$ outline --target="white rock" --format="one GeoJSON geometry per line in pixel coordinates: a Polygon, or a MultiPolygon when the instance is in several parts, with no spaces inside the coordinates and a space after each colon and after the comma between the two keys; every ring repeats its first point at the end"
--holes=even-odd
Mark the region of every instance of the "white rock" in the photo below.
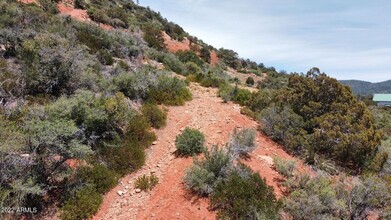
{"type": "Polygon", "coordinates": [[[136,194],[137,193],[140,193],[141,191],[141,189],[135,189],[136,194]]]}
{"type": "Polygon", "coordinates": [[[120,197],[121,196],[125,193],[122,191],[117,191],[117,193],[120,197]]]}
{"type": "Polygon", "coordinates": [[[153,144],[151,145],[155,145],[159,142],[155,141],[151,143],[153,144]]]}

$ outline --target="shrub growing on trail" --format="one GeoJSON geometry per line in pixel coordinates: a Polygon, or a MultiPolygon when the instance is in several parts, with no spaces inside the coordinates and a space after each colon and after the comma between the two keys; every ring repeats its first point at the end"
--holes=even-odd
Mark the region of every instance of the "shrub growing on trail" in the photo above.
{"type": "Polygon", "coordinates": [[[175,141],[177,149],[179,155],[187,156],[199,153],[201,153],[204,148],[205,137],[204,136],[199,130],[188,128],[186,128],[183,132],[183,133],[177,136],[175,141]]]}
{"type": "Polygon", "coordinates": [[[211,194],[217,182],[221,181],[221,179],[227,176],[229,170],[232,166],[232,158],[229,153],[229,152],[224,149],[214,146],[209,150],[204,152],[205,156],[203,159],[195,158],[191,167],[187,169],[185,174],[184,181],[188,189],[192,190],[195,193],[204,196],[211,194]]]}

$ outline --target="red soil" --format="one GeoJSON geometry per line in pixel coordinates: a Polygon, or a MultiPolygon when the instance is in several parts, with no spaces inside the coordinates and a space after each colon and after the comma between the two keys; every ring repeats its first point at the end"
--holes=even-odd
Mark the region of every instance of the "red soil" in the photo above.
{"type": "Polygon", "coordinates": [[[33,3],[38,4],[37,0],[17,0],[22,3],[29,4],[33,3]]]}
{"type": "MultiPolygon", "coordinates": [[[[58,8],[61,14],[66,15],[68,15],[75,19],[79,21],[88,21],[92,22],[88,15],[86,10],[79,9],[75,9],[74,6],[74,1],[72,0],[64,0],[59,3],[58,4],[58,8]]],[[[101,23],[97,24],[103,29],[108,30],[110,30],[115,29],[111,26],[106,24],[101,23]]]]}
{"type": "MultiPolygon", "coordinates": [[[[190,42],[186,37],[184,40],[180,41],[175,40],[170,37],[167,33],[163,32],[162,33],[164,41],[164,42],[168,51],[174,53],[181,50],[187,51],[185,50],[191,50],[190,46],[190,42]]],[[[210,64],[214,65],[218,63],[219,61],[219,59],[215,51],[211,51],[211,59],[210,64]]]]}
{"type": "Polygon", "coordinates": [[[58,8],[61,14],[68,15],[77,20],[82,21],[90,21],[90,19],[88,15],[86,10],[79,9],[75,9],[73,6],[73,5],[66,4],[65,2],[61,2],[59,3],[58,4],[58,8]]]}
{"type": "MultiPolygon", "coordinates": [[[[191,88],[193,95],[193,100],[180,107],[169,107],[167,127],[156,131],[158,142],[147,150],[147,156],[146,165],[140,170],[123,178],[119,185],[105,195],[101,208],[93,219],[97,220],[104,219],[215,219],[215,213],[208,210],[208,200],[204,198],[199,198],[191,195],[182,182],[185,170],[192,164],[192,158],[178,158],[174,156],[176,135],[180,133],[182,128],[189,126],[190,127],[199,129],[206,135],[207,147],[216,144],[223,146],[228,140],[234,128],[254,128],[259,125],[248,117],[240,114],[240,106],[232,103],[222,103],[221,99],[216,96],[217,90],[204,88],[192,83],[191,88]],[[159,178],[159,184],[150,192],[135,193],[134,180],[141,175],[155,173],[159,178]],[[124,191],[125,195],[119,196],[117,191],[124,191]]],[[[266,179],[267,184],[273,186],[276,196],[280,199],[283,190],[277,184],[282,178],[272,167],[272,156],[294,159],[281,149],[281,147],[257,131],[257,147],[251,154],[251,158],[244,162],[266,179]]],[[[299,170],[303,170],[302,165],[299,170]]]]}
{"type": "Polygon", "coordinates": [[[186,37],[184,40],[180,41],[175,40],[170,37],[167,33],[163,32],[162,31],[163,39],[164,39],[167,50],[174,53],[181,50],[190,50],[190,42],[186,37]]]}
{"type": "Polygon", "coordinates": [[[220,60],[219,59],[215,51],[213,49],[211,52],[211,57],[210,64],[214,65],[218,63],[219,63],[220,60]]]}

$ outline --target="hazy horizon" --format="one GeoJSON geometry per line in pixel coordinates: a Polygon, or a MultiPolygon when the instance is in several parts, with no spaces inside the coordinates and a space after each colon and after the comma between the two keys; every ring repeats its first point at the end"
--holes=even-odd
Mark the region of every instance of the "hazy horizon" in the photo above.
{"type": "Polygon", "coordinates": [[[147,6],[154,10],[161,12],[162,16],[182,26],[188,33],[197,37],[217,48],[232,49],[239,53],[240,57],[249,58],[257,62],[261,62],[268,66],[273,66],[278,70],[285,70],[289,72],[306,72],[313,67],[319,67],[321,71],[340,80],[362,80],[372,82],[379,82],[391,79],[391,23],[385,21],[391,21],[391,3],[385,0],[373,1],[366,0],[346,1],[333,0],[325,2],[302,0],[295,1],[289,0],[282,3],[269,0],[221,1],[193,0],[162,0],[158,1],[146,0],[140,0],[140,5],[147,6]]]}

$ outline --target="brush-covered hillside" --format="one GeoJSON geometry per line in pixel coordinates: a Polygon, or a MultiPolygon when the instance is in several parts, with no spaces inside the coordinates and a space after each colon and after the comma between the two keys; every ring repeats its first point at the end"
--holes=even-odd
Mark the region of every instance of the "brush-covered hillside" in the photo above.
{"type": "MultiPolygon", "coordinates": [[[[165,207],[150,199],[155,195],[153,189],[161,184],[164,176],[174,175],[169,186],[180,186],[187,196],[180,196],[192,205],[192,199],[207,201],[205,213],[197,214],[199,218],[246,219],[364,219],[368,217],[388,218],[390,213],[391,166],[389,141],[381,142],[387,138],[389,111],[368,108],[353,95],[350,89],[314,67],[306,74],[278,72],[274,67],[267,67],[262,63],[240,58],[235,51],[223,48],[217,49],[187,32],[155,11],[124,0],[20,0],[1,0],[0,6],[0,217],[6,219],[89,219],[109,205],[117,207],[115,214],[143,210],[139,207],[131,210],[127,201],[111,204],[113,197],[128,198],[135,202],[146,201],[143,207],[165,207]],[[173,124],[179,115],[190,114],[199,104],[193,102],[206,103],[214,106],[198,112],[199,116],[228,112],[219,122],[227,126],[231,120],[240,120],[241,124],[233,124],[229,134],[218,130],[213,132],[223,140],[220,146],[207,146],[209,134],[202,134],[196,120],[192,121],[186,116],[184,122],[192,123],[193,128],[180,128],[175,139],[163,145],[158,141],[166,137],[162,129],[173,124]],[[165,147],[176,146],[168,165],[181,164],[182,174],[174,170],[151,171],[127,182],[135,191],[129,192],[122,180],[126,176],[154,167],[161,168],[161,164],[145,164],[155,154],[153,146],[165,147]],[[272,174],[265,178],[263,170],[254,169],[258,164],[266,165],[272,174]],[[190,103],[195,107],[173,115],[169,114],[190,103]],[[273,144],[277,153],[269,154],[267,144],[273,144]],[[257,149],[266,151],[265,155],[254,155],[257,149]],[[182,161],[191,160],[190,164],[182,161]]],[[[212,117],[206,126],[211,129],[216,122],[212,117]]],[[[160,218],[152,213],[147,218],[160,218]]],[[[175,206],[188,204],[176,201],[175,206]]],[[[116,216],[102,218],[113,220],[116,216]]],[[[215,129],[224,129],[222,124],[215,129]]]]}
{"type": "Polygon", "coordinates": [[[382,82],[374,83],[364,81],[356,80],[341,80],[341,83],[350,86],[355,94],[364,95],[372,95],[376,93],[391,93],[391,80],[386,81],[382,82]]]}

